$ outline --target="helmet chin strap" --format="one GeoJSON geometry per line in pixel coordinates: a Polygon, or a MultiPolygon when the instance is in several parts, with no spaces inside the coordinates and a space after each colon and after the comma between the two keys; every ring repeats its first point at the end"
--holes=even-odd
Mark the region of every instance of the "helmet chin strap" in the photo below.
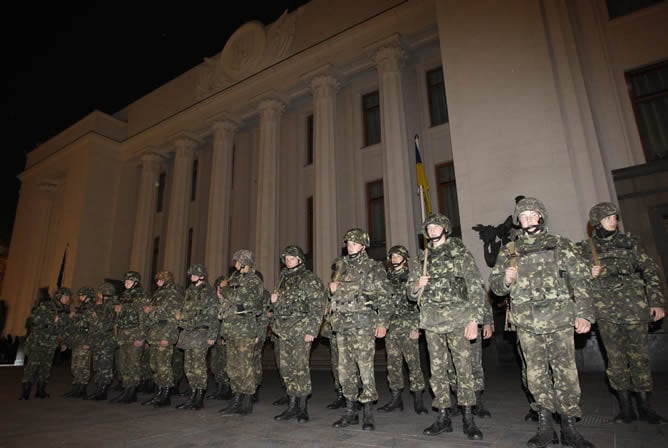
{"type": "Polygon", "coordinates": [[[445,229],[443,229],[441,233],[437,236],[433,237],[429,236],[427,237],[429,241],[433,243],[438,241],[446,235],[445,229]]]}
{"type": "Polygon", "coordinates": [[[541,216],[537,224],[535,225],[530,226],[526,228],[522,228],[523,232],[528,235],[534,235],[540,232],[544,229],[544,221],[542,217],[541,216]]]}
{"type": "Polygon", "coordinates": [[[348,254],[349,258],[354,259],[358,257],[365,249],[364,246],[362,249],[354,253],[350,253],[348,254]]]}
{"type": "Polygon", "coordinates": [[[598,236],[602,238],[606,238],[611,236],[617,233],[618,229],[615,229],[611,231],[609,230],[604,229],[601,225],[597,225],[599,226],[596,226],[595,231],[597,235],[598,236]]]}

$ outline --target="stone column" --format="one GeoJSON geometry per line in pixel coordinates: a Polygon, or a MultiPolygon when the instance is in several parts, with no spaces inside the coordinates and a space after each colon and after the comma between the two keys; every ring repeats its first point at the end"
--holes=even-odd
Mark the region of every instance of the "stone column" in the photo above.
{"type": "Polygon", "coordinates": [[[337,224],[335,157],[335,127],[336,93],[338,85],[335,79],[330,76],[318,76],[311,81],[311,87],[313,92],[314,128],[314,180],[315,184],[314,205],[314,245],[313,249],[314,263],[314,271],[324,280],[329,278],[332,260],[337,256],[339,238],[337,224]]]}
{"type": "Polygon", "coordinates": [[[255,253],[257,268],[263,273],[265,285],[271,290],[279,263],[278,240],[278,152],[280,140],[280,118],[285,105],[276,99],[266,99],[259,104],[260,118],[260,139],[256,218],[255,235],[255,253]]]}
{"type": "Polygon", "coordinates": [[[159,180],[160,163],[161,159],[160,156],[154,153],[145,153],[141,159],[141,173],[135,221],[134,233],[130,263],[130,269],[140,272],[145,277],[145,283],[148,284],[152,280],[147,277],[150,273],[150,263],[152,252],[153,232],[154,220],[156,208],[157,188],[157,184],[159,180]]]}
{"type": "Polygon", "coordinates": [[[164,268],[172,272],[178,283],[183,280],[186,271],[187,217],[192,175],[192,167],[194,156],[194,152],[197,142],[189,138],[179,138],[175,143],[175,155],[169,200],[167,227],[165,246],[164,268]]]}
{"type": "Polygon", "coordinates": [[[229,236],[230,198],[232,186],[232,159],[235,133],[238,129],[237,123],[230,120],[224,120],[213,124],[213,139],[211,173],[208,212],[208,219],[205,252],[205,262],[210,274],[214,278],[219,275],[226,274],[227,270],[229,246],[229,236]]]}
{"type": "Polygon", "coordinates": [[[377,66],[380,89],[381,120],[383,153],[383,178],[387,242],[388,246],[401,244],[407,247],[412,255],[416,252],[416,233],[413,212],[413,198],[416,188],[412,183],[410,171],[414,166],[409,156],[413,147],[407,137],[405,122],[405,108],[402,84],[401,61],[404,52],[399,46],[391,45],[377,50],[373,58],[377,66]]]}

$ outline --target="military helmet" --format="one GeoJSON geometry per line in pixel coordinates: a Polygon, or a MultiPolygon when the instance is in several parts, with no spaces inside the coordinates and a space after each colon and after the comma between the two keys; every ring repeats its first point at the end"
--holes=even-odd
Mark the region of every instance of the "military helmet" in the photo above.
{"type": "Polygon", "coordinates": [[[618,207],[614,204],[610,202],[601,202],[601,203],[594,205],[591,209],[589,213],[589,221],[592,227],[596,227],[599,226],[602,219],[608,216],[615,215],[619,215],[619,211],[618,207]]]}
{"type": "Polygon", "coordinates": [[[255,260],[253,254],[250,250],[242,249],[235,252],[232,257],[233,261],[236,261],[243,265],[248,266],[255,266],[255,260]]]}
{"type": "Polygon", "coordinates": [[[115,295],[116,291],[115,287],[110,283],[106,282],[104,283],[98,287],[98,292],[104,297],[112,297],[115,295]]]}
{"type": "Polygon", "coordinates": [[[205,266],[201,264],[193,264],[188,268],[187,273],[188,276],[196,275],[202,278],[207,278],[208,274],[207,270],[205,266]]]}
{"type": "Polygon", "coordinates": [[[428,238],[427,227],[432,224],[441,226],[444,230],[444,234],[450,234],[452,229],[451,223],[448,217],[440,213],[433,213],[426,218],[423,225],[423,232],[424,236],[428,238]]]}
{"type": "Polygon", "coordinates": [[[95,290],[93,288],[89,287],[82,287],[78,290],[77,295],[79,296],[83,296],[91,299],[95,298],[96,294],[95,290]]]}
{"type": "Polygon", "coordinates": [[[363,245],[365,248],[370,246],[370,238],[367,232],[359,228],[352,228],[345,233],[343,237],[343,243],[345,244],[349,241],[357,243],[363,245]]]}
{"type": "Polygon", "coordinates": [[[397,254],[401,256],[406,260],[408,260],[410,256],[409,255],[408,249],[402,245],[395,245],[390,248],[387,254],[387,260],[391,262],[391,258],[392,254],[397,254]]]}
{"type": "Polygon", "coordinates": [[[129,271],[125,273],[124,280],[129,280],[133,281],[137,283],[141,283],[141,275],[139,272],[135,271],[129,271]]]}
{"type": "Polygon", "coordinates": [[[297,258],[303,263],[305,259],[304,251],[298,246],[294,245],[288,245],[281,254],[281,261],[284,265],[286,256],[293,256],[297,258]]]}
{"type": "Polygon", "coordinates": [[[169,271],[159,271],[155,276],[155,281],[161,280],[166,283],[174,283],[174,278],[173,274],[169,271]]]}
{"type": "Polygon", "coordinates": [[[72,297],[73,293],[71,289],[67,287],[60,287],[56,292],[54,296],[54,297],[57,301],[61,299],[60,298],[64,296],[68,296],[72,297]]]}
{"type": "Polygon", "coordinates": [[[543,224],[547,224],[548,217],[546,209],[542,202],[535,198],[531,197],[526,197],[522,199],[516,204],[513,215],[513,222],[515,225],[519,225],[519,216],[522,212],[529,211],[535,211],[541,214],[543,220],[543,224]]]}

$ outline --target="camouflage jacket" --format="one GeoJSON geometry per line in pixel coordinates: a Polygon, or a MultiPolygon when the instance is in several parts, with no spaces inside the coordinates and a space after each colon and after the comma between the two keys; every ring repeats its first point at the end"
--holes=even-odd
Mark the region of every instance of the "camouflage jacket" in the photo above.
{"type": "Polygon", "coordinates": [[[510,295],[510,322],[518,327],[535,334],[546,334],[573,327],[576,318],[584,318],[594,323],[593,307],[586,285],[591,272],[578,255],[576,245],[566,238],[548,232],[544,232],[532,237],[522,234],[513,242],[505,246],[499,253],[495,266],[490,275],[490,288],[495,294],[501,296],[510,295]],[[517,279],[509,287],[505,283],[505,270],[510,264],[511,256],[516,259],[517,279]],[[511,255],[510,244],[515,244],[511,255]]]}
{"type": "Polygon", "coordinates": [[[180,286],[173,283],[165,283],[153,293],[149,305],[151,308],[146,317],[146,340],[150,345],[159,344],[162,339],[167,340],[170,345],[176,344],[178,336],[178,322],[176,318],[176,313],[182,308],[185,292],[180,286]]]}
{"type": "Polygon", "coordinates": [[[115,323],[115,313],[112,304],[108,301],[104,301],[101,303],[95,303],[92,307],[92,312],[89,331],[91,343],[94,348],[102,348],[115,345],[114,336],[113,332],[115,323]]]}
{"type": "MultiPolygon", "coordinates": [[[[419,303],[420,313],[420,328],[439,333],[445,333],[462,330],[471,320],[482,324],[487,296],[480,273],[472,255],[459,238],[449,237],[444,244],[434,248],[430,243],[427,250],[427,267],[426,274],[431,277],[424,289],[419,303]]],[[[414,291],[416,284],[423,272],[424,256],[424,250],[411,263],[409,278],[406,286],[409,296],[413,300],[417,300],[417,295],[414,291]]]]}
{"type": "Polygon", "coordinates": [[[406,286],[408,279],[409,271],[408,267],[404,265],[399,271],[388,269],[387,276],[393,288],[393,295],[394,311],[390,319],[388,330],[394,333],[402,333],[408,334],[412,330],[417,330],[419,327],[419,309],[415,301],[409,301],[406,286]]]}
{"type": "Polygon", "coordinates": [[[215,292],[212,287],[207,282],[203,282],[197,286],[192,284],[186,289],[185,298],[181,312],[181,318],[178,323],[178,326],[183,329],[179,338],[179,343],[184,339],[188,339],[192,342],[191,347],[181,347],[184,348],[195,348],[195,346],[206,346],[207,340],[216,340],[220,326],[217,316],[218,303],[215,292]]]}
{"type": "Polygon", "coordinates": [[[142,287],[136,287],[126,291],[131,298],[130,302],[120,303],[121,309],[117,314],[115,322],[115,335],[117,343],[120,345],[133,343],[138,340],[145,341],[145,314],[142,308],[147,305],[148,301],[142,287]]]}
{"type": "Polygon", "coordinates": [[[66,339],[70,321],[69,314],[69,307],[50,300],[46,300],[39,303],[29,317],[30,324],[28,337],[26,339],[26,349],[32,346],[49,347],[56,348],[59,342],[59,338],[66,339]],[[57,315],[58,321],[55,320],[57,315]]]}
{"type": "Polygon", "coordinates": [[[353,329],[372,329],[380,327],[387,328],[394,308],[392,302],[392,288],[387,278],[383,264],[368,257],[367,251],[362,251],[357,257],[353,258],[346,256],[340,259],[344,264],[345,270],[340,277],[338,287],[335,293],[329,296],[329,314],[328,318],[334,332],[342,332],[353,329]]]}
{"type": "Polygon", "coordinates": [[[70,320],[66,334],[65,340],[68,346],[73,347],[84,345],[93,345],[92,331],[94,326],[93,305],[94,305],[90,299],[88,303],[80,303],[76,309],[70,320]]]}
{"type": "Polygon", "coordinates": [[[267,323],[262,320],[266,314],[267,305],[262,281],[253,268],[246,273],[237,272],[228,279],[228,285],[221,289],[222,299],[219,308],[219,317],[222,321],[221,328],[221,337],[226,338],[235,336],[239,337],[254,338],[259,336],[263,324],[265,333],[267,323]],[[257,322],[260,317],[262,322],[257,322]]]}
{"type": "MultiPolygon", "coordinates": [[[[647,254],[637,237],[618,232],[606,238],[602,238],[594,233],[592,240],[601,264],[604,268],[599,276],[589,281],[590,291],[596,313],[597,319],[618,323],[651,321],[649,310],[652,306],[665,308],[666,304],[662,289],[662,285],[657,264],[647,254]]],[[[593,258],[588,239],[577,244],[581,253],[589,267],[593,266],[593,258]]]]}
{"type": "Polygon", "coordinates": [[[284,268],[281,273],[281,277],[277,291],[279,295],[277,303],[273,304],[273,318],[272,329],[280,338],[287,338],[302,337],[307,334],[317,336],[324,312],[326,297],[326,291],[322,281],[302,264],[290,269],[284,268]]]}

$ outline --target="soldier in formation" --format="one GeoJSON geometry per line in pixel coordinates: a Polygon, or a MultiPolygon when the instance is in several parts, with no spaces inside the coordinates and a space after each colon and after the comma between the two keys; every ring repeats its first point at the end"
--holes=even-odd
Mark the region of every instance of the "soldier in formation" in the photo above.
{"type": "MultiPolygon", "coordinates": [[[[210,366],[216,385],[215,391],[206,397],[207,399],[218,400],[228,400],[233,397],[232,390],[230,386],[230,380],[226,370],[227,360],[227,347],[224,339],[221,335],[224,333],[224,322],[221,322],[220,333],[215,344],[210,351],[210,366]]],[[[215,281],[213,286],[216,291],[219,307],[224,305],[223,301],[222,290],[227,283],[226,277],[220,275],[215,281]]]]}
{"type": "Polygon", "coordinates": [[[103,283],[98,289],[96,293],[96,301],[93,305],[92,310],[92,318],[90,330],[92,368],[95,375],[95,391],[87,397],[97,401],[106,400],[109,386],[113,379],[113,364],[114,352],[116,347],[113,334],[115,321],[115,315],[113,307],[113,300],[115,292],[114,286],[109,283],[103,283]]]}
{"type": "Polygon", "coordinates": [[[95,290],[88,287],[81,287],[77,294],[79,303],[75,313],[73,315],[69,326],[67,339],[68,345],[72,348],[71,371],[73,378],[73,386],[71,391],[62,397],[87,399],[87,386],[89,382],[91,374],[92,350],[92,331],[95,318],[93,314],[94,301],[96,296],[95,290]]]}

